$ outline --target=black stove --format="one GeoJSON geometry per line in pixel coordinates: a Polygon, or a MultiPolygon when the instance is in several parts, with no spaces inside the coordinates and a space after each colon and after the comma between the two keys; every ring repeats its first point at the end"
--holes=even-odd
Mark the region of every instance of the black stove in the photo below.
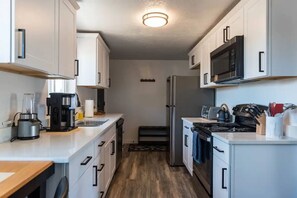
{"type": "Polygon", "coordinates": [[[193,130],[201,130],[209,134],[210,134],[213,132],[255,132],[256,130],[256,128],[242,125],[235,123],[223,123],[219,122],[217,123],[195,123],[193,124],[194,126],[193,130]]]}

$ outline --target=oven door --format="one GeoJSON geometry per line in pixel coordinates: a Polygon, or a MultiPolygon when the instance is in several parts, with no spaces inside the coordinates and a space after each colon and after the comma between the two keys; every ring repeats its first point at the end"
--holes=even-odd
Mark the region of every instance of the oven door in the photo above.
{"type": "Polygon", "coordinates": [[[211,197],[212,193],[212,136],[200,130],[199,131],[199,136],[201,152],[201,163],[197,163],[194,159],[193,165],[193,169],[194,173],[193,178],[194,184],[197,190],[196,189],[197,196],[202,197],[211,197]]]}

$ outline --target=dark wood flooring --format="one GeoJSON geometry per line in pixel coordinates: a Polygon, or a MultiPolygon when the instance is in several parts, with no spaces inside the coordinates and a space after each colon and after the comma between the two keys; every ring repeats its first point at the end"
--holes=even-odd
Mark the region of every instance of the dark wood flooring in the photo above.
{"type": "Polygon", "coordinates": [[[196,198],[196,195],[193,189],[191,178],[185,167],[170,167],[166,161],[166,152],[130,152],[124,151],[121,165],[115,174],[110,186],[109,191],[106,197],[109,198],[196,198]]]}

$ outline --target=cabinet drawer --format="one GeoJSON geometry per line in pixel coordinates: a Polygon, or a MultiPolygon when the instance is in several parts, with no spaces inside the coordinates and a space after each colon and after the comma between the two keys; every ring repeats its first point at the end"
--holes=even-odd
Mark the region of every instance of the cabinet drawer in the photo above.
{"type": "Polygon", "coordinates": [[[229,148],[229,144],[227,144],[215,138],[213,140],[213,155],[217,156],[219,158],[228,164],[229,164],[229,153],[230,149],[229,148]]]}
{"type": "Polygon", "coordinates": [[[80,177],[92,163],[94,159],[94,151],[93,144],[90,144],[76,155],[69,163],[69,180],[70,186],[77,181],[80,177]]]}

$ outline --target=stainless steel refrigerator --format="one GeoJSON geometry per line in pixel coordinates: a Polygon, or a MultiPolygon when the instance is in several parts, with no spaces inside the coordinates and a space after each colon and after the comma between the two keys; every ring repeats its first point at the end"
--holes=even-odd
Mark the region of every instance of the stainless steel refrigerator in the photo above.
{"type": "Polygon", "coordinates": [[[167,112],[167,125],[169,132],[169,142],[167,156],[167,160],[170,166],[178,166],[183,165],[182,146],[182,117],[201,117],[201,110],[203,105],[214,106],[215,100],[215,90],[206,88],[202,89],[200,87],[200,78],[196,76],[170,76],[167,80],[167,102],[166,106],[167,112]]]}

